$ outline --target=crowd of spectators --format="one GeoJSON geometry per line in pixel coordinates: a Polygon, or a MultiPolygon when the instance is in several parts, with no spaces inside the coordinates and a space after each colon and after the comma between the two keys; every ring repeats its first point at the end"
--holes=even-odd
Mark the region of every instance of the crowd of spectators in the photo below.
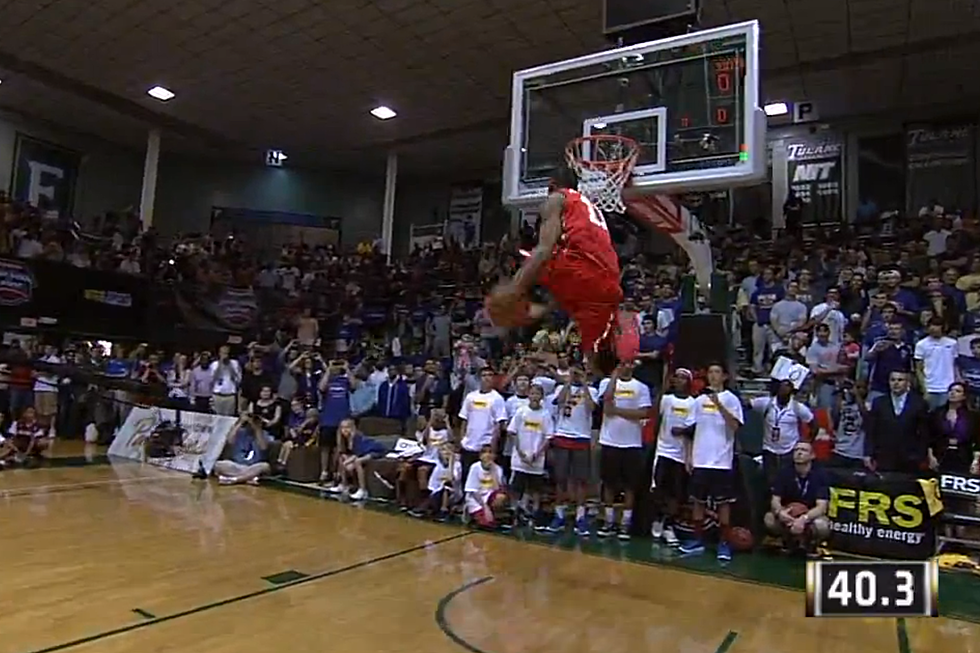
{"type": "MultiPolygon", "coordinates": [[[[494,326],[481,305],[487,289],[519,265],[518,242],[509,240],[466,251],[447,241],[390,262],[369,245],[347,254],[328,246],[285,247],[277,261],[257,262],[240,239],[185,238],[165,252],[152,234],[128,234],[115,222],[92,242],[123,272],[157,271],[219,283],[254,285],[258,291],[288,298],[288,307],[239,352],[225,345],[210,351],[163,351],[144,344],[36,343],[28,337],[7,345],[17,361],[5,367],[0,396],[10,437],[0,455],[20,459],[49,447],[57,434],[74,436],[94,422],[104,434],[119,426],[130,404],[147,400],[134,390],[104,394],[32,368],[31,357],[100,369],[107,376],[165,386],[169,399],[193,410],[239,417],[226,456],[216,469],[222,483],[255,482],[260,476],[278,473],[298,448],[318,448],[322,483],[330,493],[366,500],[365,463],[389,448],[358,431],[362,419],[376,417],[396,422],[398,434],[419,443],[418,453],[401,461],[394,484],[398,501],[414,514],[449,519],[454,509],[486,527],[524,523],[556,533],[571,525],[578,533],[629,539],[637,489],[652,475],[656,507],[653,535],[690,553],[700,552],[707,507],[722,529],[718,558],[728,559],[734,432],[745,424],[743,409],[763,416],[763,467],[773,496],[766,525],[789,544],[815,543],[828,535],[825,465],[917,473],[940,468],[976,474],[979,447],[975,408],[980,392],[980,233],[975,222],[941,214],[893,225],[888,238],[873,229],[818,232],[810,242],[779,234],[762,244],[748,231],[718,226],[711,234],[717,270],[731,285],[734,348],[744,353],[745,374],[766,378],[774,362],[783,356],[807,365],[811,379],[802,389],[777,381],[762,398],[740,394],[728,360],[707,370],[673,369],[671,356],[679,328],[680,288],[689,269],[671,255],[630,252],[622,267],[627,308],[636,312],[641,325],[640,356],[602,380],[581,365],[575,327],[559,312],[533,329],[508,332],[494,326]],[[603,486],[596,520],[586,512],[597,475],[603,486]],[[592,449],[601,449],[596,475],[592,449]],[[553,496],[546,514],[542,496],[553,496]]],[[[81,243],[78,234],[47,237],[21,225],[17,206],[7,204],[7,244],[13,253],[57,259],[62,237],[81,243]]]]}

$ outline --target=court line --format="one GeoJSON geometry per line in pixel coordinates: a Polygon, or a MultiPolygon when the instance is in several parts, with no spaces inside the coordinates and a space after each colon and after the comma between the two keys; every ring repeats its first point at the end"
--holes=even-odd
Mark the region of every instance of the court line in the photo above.
{"type": "Polygon", "coordinates": [[[905,618],[898,618],[896,621],[896,630],[898,646],[899,653],[911,653],[910,645],[907,630],[905,618]]]}
{"type": "Polygon", "coordinates": [[[716,649],[715,653],[726,653],[731,647],[734,643],[738,636],[738,633],[735,631],[729,631],[724,639],[721,643],[716,649]]]}
{"type": "Polygon", "coordinates": [[[292,582],[265,588],[198,606],[178,612],[115,628],[66,642],[34,650],[29,653],[52,653],[65,650],[156,625],[172,621],[218,608],[288,589],[295,586],[308,583],[366,567],[439,545],[470,536],[473,532],[462,532],[440,539],[410,547],[331,570],[308,576],[292,582]]]}
{"type": "Polygon", "coordinates": [[[110,479],[99,481],[90,481],[75,483],[53,484],[21,487],[8,490],[0,489],[0,498],[14,498],[24,496],[30,496],[38,494],[53,494],[67,492],[74,490],[92,489],[99,486],[122,485],[160,481],[185,480],[184,475],[169,477],[144,477],[129,479],[110,479]]]}
{"type": "Polygon", "coordinates": [[[437,625],[442,632],[454,643],[472,653],[488,653],[484,650],[471,644],[458,635],[449,623],[446,613],[450,603],[458,596],[478,586],[493,580],[494,576],[487,576],[469,582],[443,596],[439,601],[437,605],[434,617],[437,625]]]}

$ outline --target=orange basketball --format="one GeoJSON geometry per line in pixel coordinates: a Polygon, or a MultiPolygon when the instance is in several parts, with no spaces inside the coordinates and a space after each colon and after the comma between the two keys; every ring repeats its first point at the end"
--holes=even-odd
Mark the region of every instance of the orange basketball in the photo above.
{"type": "Polygon", "coordinates": [[[510,286],[501,285],[496,287],[486,299],[485,304],[494,325],[502,327],[517,327],[527,325],[530,321],[530,303],[525,296],[513,292],[510,286]]]}
{"type": "Polygon", "coordinates": [[[754,545],[754,537],[752,533],[749,529],[742,527],[734,527],[730,530],[729,537],[729,543],[733,550],[742,552],[751,550],[754,545]]]}
{"type": "Polygon", "coordinates": [[[805,504],[797,502],[789,504],[786,508],[791,517],[797,518],[807,513],[809,509],[805,504]]]}

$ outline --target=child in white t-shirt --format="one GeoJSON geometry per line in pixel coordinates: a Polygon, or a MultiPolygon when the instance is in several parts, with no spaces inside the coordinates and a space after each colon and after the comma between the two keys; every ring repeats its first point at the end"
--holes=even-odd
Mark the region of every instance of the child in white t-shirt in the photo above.
{"type": "Polygon", "coordinates": [[[550,439],[554,434],[554,424],[551,411],[542,405],[544,391],[541,385],[536,384],[531,386],[527,405],[518,409],[510,421],[507,431],[514,444],[511,460],[511,489],[514,498],[518,501],[519,517],[522,521],[531,522],[533,517],[540,512],[540,496],[545,482],[545,453],[550,439]]]}
{"type": "Polygon", "coordinates": [[[412,516],[421,517],[434,514],[436,519],[443,522],[448,521],[452,510],[462,497],[462,467],[458,455],[453,451],[453,445],[446,443],[439,450],[437,460],[427,480],[427,488],[430,494],[428,498],[419,509],[411,511],[412,516]]]}
{"type": "Polygon", "coordinates": [[[465,492],[465,502],[467,513],[483,528],[493,528],[497,526],[507,502],[507,497],[502,468],[494,462],[494,453],[491,444],[482,445],[479,460],[471,465],[468,471],[464,488],[465,492]]]}

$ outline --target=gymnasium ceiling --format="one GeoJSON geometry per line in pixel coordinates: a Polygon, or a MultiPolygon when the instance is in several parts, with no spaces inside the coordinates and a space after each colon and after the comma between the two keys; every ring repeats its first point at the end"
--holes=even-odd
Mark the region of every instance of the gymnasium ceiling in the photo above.
{"type": "MultiPolygon", "coordinates": [[[[0,0],[0,108],[134,148],[143,148],[148,126],[162,126],[166,150],[257,161],[266,148],[281,148],[291,156],[288,163],[381,172],[386,150],[398,148],[403,172],[452,175],[496,170],[505,144],[511,71],[606,48],[600,30],[602,0],[139,0],[0,0]],[[157,83],[174,91],[178,97],[165,104],[147,97],[146,90],[157,83]],[[400,116],[385,123],[367,113],[380,103],[396,108],[400,116]]],[[[818,105],[822,118],[861,115],[978,113],[980,93],[971,82],[980,53],[980,11],[971,0],[704,0],[703,22],[707,27],[756,18],[763,24],[763,97],[769,100],[811,100],[818,105]]]]}

